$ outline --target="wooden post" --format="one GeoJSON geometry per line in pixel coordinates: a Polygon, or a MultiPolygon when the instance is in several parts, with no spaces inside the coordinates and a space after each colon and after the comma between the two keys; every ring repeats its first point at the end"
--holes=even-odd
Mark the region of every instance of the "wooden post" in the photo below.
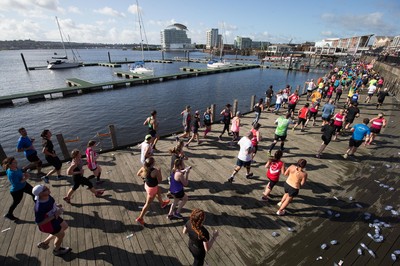
{"type": "Polygon", "coordinates": [[[118,146],[115,127],[114,125],[109,125],[109,130],[112,144],[112,148],[114,149],[118,148],[118,146]]]}
{"type": "Polygon", "coordinates": [[[215,122],[215,118],[216,106],[215,104],[211,104],[212,119],[213,122],[215,122]]]}
{"type": "Polygon", "coordinates": [[[27,72],[28,70],[29,72],[29,68],[27,66],[23,53],[21,53],[21,57],[25,68],[27,72]]]}
{"type": "MultiPolygon", "coordinates": [[[[0,162],[4,162],[2,161],[7,158],[7,156],[2,147],[0,143],[0,162]]],[[[5,170],[4,168],[3,170],[5,170]]]]}
{"type": "Polygon", "coordinates": [[[251,97],[250,110],[250,111],[254,111],[254,107],[255,103],[256,95],[252,95],[251,97]]]}
{"type": "Polygon", "coordinates": [[[111,63],[110,51],[109,53],[108,51],[108,55],[109,63],[111,63]]]}
{"type": "Polygon", "coordinates": [[[62,134],[57,134],[56,137],[60,147],[62,153],[65,160],[69,160],[71,159],[70,154],[67,147],[62,134]]]}
{"type": "Polygon", "coordinates": [[[233,103],[233,110],[232,108],[233,112],[232,110],[233,116],[236,116],[236,112],[238,111],[238,101],[236,98],[233,103]]]}

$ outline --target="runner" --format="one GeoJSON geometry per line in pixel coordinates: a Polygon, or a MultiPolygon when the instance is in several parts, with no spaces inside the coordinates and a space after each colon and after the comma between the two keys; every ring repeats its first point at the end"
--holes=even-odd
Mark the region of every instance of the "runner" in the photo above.
{"type": "Polygon", "coordinates": [[[308,175],[305,169],[307,162],[305,159],[299,159],[296,165],[292,165],[288,168],[286,170],[284,174],[288,177],[284,185],[284,189],[285,193],[282,198],[280,202],[276,204],[280,207],[279,208],[276,214],[280,216],[285,214],[285,209],[288,205],[299,192],[301,186],[305,184],[308,175]]]}
{"type": "Polygon", "coordinates": [[[316,126],[315,122],[316,120],[316,118],[320,104],[320,100],[322,99],[317,99],[317,101],[311,104],[311,107],[309,109],[308,117],[306,122],[304,126],[307,127],[308,124],[311,119],[312,119],[312,126],[316,126]]]}
{"type": "Polygon", "coordinates": [[[47,238],[37,244],[37,247],[45,250],[49,248],[50,241],[54,240],[54,244],[53,255],[57,256],[61,256],[69,253],[72,249],[68,247],[61,247],[61,245],[65,236],[65,231],[68,227],[68,224],[59,216],[63,213],[63,209],[61,204],[56,204],[54,198],[49,194],[51,193],[50,189],[43,185],[36,185],[32,190],[32,192],[35,196],[36,201],[34,211],[35,209],[35,223],[37,224],[40,231],[49,234],[47,238]]]}
{"type": "Polygon", "coordinates": [[[257,124],[254,124],[252,129],[251,130],[253,136],[251,140],[252,146],[253,146],[252,159],[252,163],[256,163],[255,162],[254,158],[258,150],[258,144],[261,140],[262,138],[261,134],[259,130],[261,126],[259,123],[255,123],[257,124]]]}
{"type": "Polygon", "coordinates": [[[272,112],[275,112],[273,113],[278,114],[279,112],[280,107],[281,109],[281,105],[283,100],[282,91],[279,91],[276,96],[275,108],[274,109],[272,112]]]}
{"type": "Polygon", "coordinates": [[[351,132],[353,132],[352,136],[349,141],[349,146],[345,154],[343,156],[345,160],[349,157],[347,156],[353,156],[357,149],[362,143],[365,136],[369,137],[370,133],[370,129],[368,127],[369,120],[368,118],[364,118],[363,120],[363,124],[357,124],[352,127],[351,132]]]}
{"type": "Polygon", "coordinates": [[[321,131],[324,134],[320,137],[323,141],[317,154],[316,153],[316,158],[320,158],[322,153],[331,140],[333,135],[335,134],[335,130],[334,121],[332,118],[329,123],[322,126],[321,131]]]}
{"type": "Polygon", "coordinates": [[[275,152],[274,157],[269,159],[265,166],[267,170],[266,175],[269,180],[262,197],[261,196],[261,200],[266,201],[268,201],[268,197],[274,186],[278,183],[280,175],[280,174],[284,174],[285,170],[285,166],[283,161],[281,161],[281,157],[283,156],[283,151],[279,150],[275,152]]]}
{"type": "Polygon", "coordinates": [[[345,111],[346,110],[342,109],[337,113],[335,114],[333,118],[334,122],[335,134],[333,140],[336,141],[337,139],[337,137],[341,131],[343,126],[343,122],[345,121],[345,111]]]}
{"type": "Polygon", "coordinates": [[[288,99],[290,91],[290,85],[287,85],[286,88],[285,87],[282,91],[282,106],[285,110],[286,107],[286,103],[288,102],[288,99]]]}
{"type": "Polygon", "coordinates": [[[90,140],[87,145],[86,153],[86,157],[88,169],[92,171],[94,175],[89,176],[88,179],[92,179],[92,178],[96,177],[96,184],[99,185],[103,183],[105,181],[100,180],[100,177],[102,172],[102,168],[98,165],[97,161],[98,155],[95,150],[94,148],[96,143],[96,141],[92,140],[90,140]]]}
{"type": "Polygon", "coordinates": [[[266,90],[265,95],[266,95],[265,102],[266,103],[267,111],[270,111],[270,107],[272,98],[274,94],[273,89],[273,85],[270,85],[268,89],[266,90]]]}
{"type": "Polygon", "coordinates": [[[333,100],[330,100],[329,103],[327,103],[323,106],[322,111],[321,118],[322,116],[322,126],[328,123],[333,114],[334,114],[335,110],[335,106],[333,104],[333,100]]]}
{"type": "Polygon", "coordinates": [[[343,92],[343,86],[340,84],[339,84],[335,91],[336,93],[334,101],[334,104],[339,103],[341,96],[343,92]]]}
{"type": "Polygon", "coordinates": [[[290,118],[290,114],[288,113],[287,112],[286,117],[280,116],[275,122],[277,125],[275,132],[274,140],[270,147],[269,151],[269,155],[271,158],[272,154],[271,153],[277,142],[280,140],[281,142],[280,150],[283,151],[284,149],[284,143],[286,139],[287,135],[288,126],[292,123],[292,120],[290,118]]]}
{"type": "Polygon", "coordinates": [[[299,98],[298,91],[299,90],[295,90],[295,92],[289,96],[288,103],[288,113],[290,113],[293,118],[294,115],[295,109],[300,97],[299,98]]]}
{"type": "Polygon", "coordinates": [[[348,130],[350,126],[353,122],[355,118],[360,116],[360,111],[358,107],[358,103],[353,103],[355,104],[349,104],[351,105],[347,108],[346,113],[345,123],[344,130],[348,130]]]}
{"type": "Polygon", "coordinates": [[[252,125],[256,124],[259,121],[261,113],[264,109],[263,100],[264,99],[260,98],[259,102],[255,104],[253,110],[254,108],[255,116],[255,117],[252,123],[252,125]]]}
{"type": "Polygon", "coordinates": [[[240,124],[240,115],[241,115],[239,111],[238,112],[237,110],[236,115],[232,120],[231,131],[233,135],[232,140],[234,142],[238,141],[239,140],[240,124]]]}
{"type": "Polygon", "coordinates": [[[161,208],[165,208],[170,203],[170,199],[164,200],[162,199],[161,190],[158,185],[162,180],[162,175],[160,170],[154,167],[155,161],[153,157],[149,157],[151,158],[147,158],[144,164],[137,173],[137,176],[140,176],[143,180],[145,184],[146,196],[146,201],[138,218],[135,219],[139,224],[144,225],[145,223],[143,218],[151,204],[157,195],[157,198],[161,208]]]}
{"type": "Polygon", "coordinates": [[[174,218],[182,219],[183,217],[181,214],[182,209],[188,200],[188,195],[184,192],[184,187],[188,185],[189,174],[192,166],[185,168],[184,165],[183,160],[177,158],[174,162],[174,166],[172,172],[170,180],[170,186],[169,190],[172,195],[174,199],[173,203],[171,205],[167,218],[171,220],[174,218]]]}
{"type": "Polygon", "coordinates": [[[245,167],[247,172],[246,174],[246,178],[248,179],[252,177],[253,173],[250,172],[253,149],[252,143],[251,139],[253,138],[253,134],[251,130],[245,136],[240,139],[238,143],[240,147],[240,151],[239,151],[237,160],[236,165],[233,172],[230,177],[229,176],[228,182],[233,182],[235,176],[243,166],[245,167]]]}
{"type": "Polygon", "coordinates": [[[370,145],[377,135],[380,133],[381,129],[386,127],[387,123],[386,119],[382,116],[384,116],[383,113],[379,113],[378,116],[370,120],[371,124],[370,129],[371,133],[369,138],[366,139],[365,145],[370,145]]]}
{"type": "Polygon", "coordinates": [[[86,185],[91,192],[97,197],[99,197],[104,194],[104,190],[96,190],[93,186],[91,182],[85,177],[83,175],[84,171],[83,168],[83,164],[80,151],[78,149],[74,149],[71,153],[71,156],[72,160],[70,166],[67,170],[67,174],[72,176],[73,180],[73,187],[68,190],[67,196],[63,198],[63,200],[70,204],[71,202],[71,198],[73,194],[79,187],[79,186],[83,186],[86,185]]]}
{"type": "Polygon", "coordinates": [[[312,103],[316,101],[318,99],[322,99],[322,93],[320,92],[323,92],[319,89],[318,89],[314,91],[311,96],[311,101],[312,103]]]}
{"type": "Polygon", "coordinates": [[[207,135],[211,130],[211,126],[213,122],[212,120],[212,116],[211,107],[207,107],[207,109],[203,115],[203,123],[205,127],[205,129],[203,137],[205,139],[207,135]]]}
{"type": "Polygon", "coordinates": [[[190,137],[191,125],[191,118],[192,120],[191,113],[191,109],[190,105],[187,105],[183,111],[181,112],[182,120],[182,124],[184,132],[181,135],[177,136],[176,137],[176,141],[179,141],[179,138],[188,138],[190,137]]]}
{"type": "Polygon", "coordinates": [[[195,113],[194,117],[193,122],[192,130],[193,134],[192,136],[186,144],[185,147],[189,147],[189,145],[195,138],[200,146],[201,142],[199,138],[199,134],[198,132],[201,125],[200,119],[200,115],[198,109],[195,113]]]}
{"type": "Polygon", "coordinates": [[[148,128],[148,135],[149,133],[152,137],[152,139],[150,141],[150,145],[152,146],[152,150],[157,150],[156,147],[157,142],[159,138],[159,137],[157,134],[158,126],[158,122],[156,116],[157,116],[157,112],[158,111],[154,110],[151,112],[151,116],[146,119],[143,124],[144,126],[145,124],[148,128]]]}
{"type": "Polygon", "coordinates": [[[371,101],[372,97],[375,93],[377,89],[378,88],[374,85],[376,84],[372,84],[368,87],[368,91],[367,93],[368,95],[366,99],[365,98],[365,103],[369,103],[371,101]]]}
{"type": "Polygon", "coordinates": [[[389,96],[388,89],[389,88],[385,88],[383,91],[381,90],[378,91],[377,98],[378,96],[377,102],[376,109],[380,109],[383,104],[384,101],[386,96],[389,96]]]}
{"type": "Polygon", "coordinates": [[[143,165],[145,161],[145,160],[150,157],[151,157],[153,153],[151,147],[150,140],[151,142],[152,137],[150,134],[146,135],[144,141],[140,144],[137,146],[141,148],[141,155],[140,160],[143,165]]]}
{"type": "Polygon", "coordinates": [[[307,100],[308,102],[310,98],[312,94],[312,93],[316,86],[313,79],[311,79],[311,81],[307,83],[307,100]]]}
{"type": "Polygon", "coordinates": [[[222,115],[223,116],[222,121],[224,125],[224,127],[220,135],[219,136],[219,140],[223,139],[222,138],[222,135],[227,131],[229,135],[229,127],[231,119],[233,116],[231,109],[230,110],[231,106],[230,104],[227,104],[223,110],[221,111],[220,115],[222,115]]]}
{"type": "Polygon", "coordinates": [[[306,123],[309,111],[309,103],[306,103],[298,112],[298,120],[297,124],[292,128],[293,132],[297,126],[301,124],[301,132],[305,131],[304,130],[305,124],[306,123]]]}
{"type": "Polygon", "coordinates": [[[42,152],[45,156],[45,158],[49,164],[53,166],[54,168],[47,173],[46,176],[42,177],[42,179],[45,183],[49,183],[49,176],[56,172],[57,174],[57,178],[59,181],[62,177],[61,172],[62,163],[59,158],[56,154],[54,148],[54,146],[51,140],[52,134],[49,130],[45,129],[43,131],[41,135],[42,139],[42,148],[43,146],[42,152]]]}
{"type": "Polygon", "coordinates": [[[189,244],[188,242],[189,250],[194,258],[193,265],[200,266],[204,265],[205,256],[207,252],[211,249],[219,234],[217,229],[214,231],[212,236],[210,239],[209,233],[203,225],[205,218],[205,212],[199,209],[194,209],[191,214],[189,219],[186,223],[183,229],[183,234],[189,234],[189,244]]]}
{"type": "Polygon", "coordinates": [[[25,128],[19,128],[18,132],[19,132],[21,136],[18,140],[17,147],[17,152],[24,152],[26,159],[31,163],[23,168],[23,172],[34,167],[36,167],[38,176],[46,176],[46,174],[41,171],[42,166],[42,162],[37,155],[37,152],[33,144],[35,140],[34,138],[29,138],[27,134],[27,132],[25,128]]]}

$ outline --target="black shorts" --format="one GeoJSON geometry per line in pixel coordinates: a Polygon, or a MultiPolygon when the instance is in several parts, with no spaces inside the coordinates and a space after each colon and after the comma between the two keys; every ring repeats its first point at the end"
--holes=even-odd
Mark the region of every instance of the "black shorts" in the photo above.
{"type": "Polygon", "coordinates": [[[353,123],[354,119],[354,117],[346,117],[346,119],[345,119],[347,123],[351,123],[349,124],[353,123]]]}
{"type": "Polygon", "coordinates": [[[286,140],[287,135],[281,136],[275,134],[274,139],[274,140],[279,141],[279,140],[284,141],[286,140]]]}
{"type": "Polygon", "coordinates": [[[329,121],[331,117],[331,116],[326,117],[322,116],[322,120],[325,121],[329,121]]]}
{"type": "Polygon", "coordinates": [[[82,186],[86,185],[90,190],[93,186],[93,184],[85,177],[81,175],[73,175],[73,180],[74,184],[72,189],[74,190],[74,191],[78,189],[80,185],[82,186]]]}
{"type": "Polygon", "coordinates": [[[189,132],[191,131],[191,127],[189,126],[184,126],[184,132],[188,133],[189,132]]]}
{"type": "Polygon", "coordinates": [[[154,138],[156,137],[156,130],[152,129],[149,129],[148,133],[154,138]]]}
{"type": "Polygon", "coordinates": [[[315,120],[318,112],[312,112],[310,111],[308,115],[308,116],[309,119],[314,118],[315,120]]]}
{"type": "Polygon", "coordinates": [[[274,186],[278,183],[278,181],[274,181],[270,180],[269,179],[268,188],[272,190],[274,186]]]}
{"type": "Polygon", "coordinates": [[[198,133],[199,128],[197,127],[193,127],[192,130],[193,133],[196,134],[198,133]]]}
{"type": "Polygon", "coordinates": [[[381,129],[376,128],[372,127],[370,127],[370,130],[372,133],[379,134],[381,129]]]}
{"type": "Polygon", "coordinates": [[[253,145],[253,154],[256,154],[258,150],[258,143],[255,145],[253,145]]]}
{"type": "Polygon", "coordinates": [[[41,161],[37,155],[37,152],[36,152],[32,154],[27,156],[26,157],[29,162],[36,162],[41,161]]]}
{"type": "Polygon", "coordinates": [[[350,138],[349,143],[349,147],[354,147],[358,148],[363,142],[363,140],[355,140],[352,138],[350,138]]]}
{"type": "Polygon", "coordinates": [[[296,104],[290,104],[289,102],[288,107],[288,112],[293,111],[293,113],[296,107],[296,104]]]}
{"type": "Polygon", "coordinates": [[[331,142],[331,138],[327,139],[326,136],[322,135],[321,138],[323,141],[325,145],[327,145],[331,142]]]}
{"type": "Polygon", "coordinates": [[[247,168],[250,167],[251,163],[251,161],[243,161],[238,158],[236,164],[237,166],[242,167],[243,167],[243,166],[247,168]]]}
{"type": "Polygon", "coordinates": [[[171,191],[171,194],[175,197],[173,198],[182,199],[184,197],[185,193],[183,189],[182,190],[176,193],[172,193],[171,191]]]}
{"type": "Polygon", "coordinates": [[[62,163],[59,158],[60,157],[45,156],[46,159],[49,164],[53,166],[56,170],[60,170],[62,165],[62,163]]]}
{"type": "Polygon", "coordinates": [[[342,127],[342,125],[340,126],[334,125],[335,131],[336,132],[340,133],[339,132],[341,131],[342,127]]]}
{"type": "Polygon", "coordinates": [[[287,183],[285,181],[284,188],[285,193],[288,193],[290,197],[294,197],[298,195],[299,191],[299,189],[296,189],[291,186],[287,183]]]}
{"type": "Polygon", "coordinates": [[[298,124],[300,124],[305,125],[306,119],[304,118],[299,118],[298,120],[298,124]]]}

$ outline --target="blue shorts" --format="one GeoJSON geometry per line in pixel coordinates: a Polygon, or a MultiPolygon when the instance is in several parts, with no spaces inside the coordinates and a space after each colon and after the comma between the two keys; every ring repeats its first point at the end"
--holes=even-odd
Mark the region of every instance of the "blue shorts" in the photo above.
{"type": "Polygon", "coordinates": [[[243,167],[243,166],[247,168],[250,167],[251,163],[251,161],[243,161],[238,158],[236,164],[237,166],[242,167],[243,167]]]}

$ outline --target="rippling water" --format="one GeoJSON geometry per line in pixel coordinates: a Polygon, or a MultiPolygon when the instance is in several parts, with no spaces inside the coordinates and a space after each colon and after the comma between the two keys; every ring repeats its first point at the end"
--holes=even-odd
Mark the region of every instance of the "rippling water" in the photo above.
{"type": "MultiPolygon", "coordinates": [[[[268,69],[251,69],[245,70],[149,84],[120,89],[82,95],[76,97],[62,98],[31,104],[21,101],[13,107],[0,108],[0,117],[3,125],[0,129],[0,143],[8,156],[16,156],[15,147],[19,135],[17,129],[24,126],[28,131],[28,135],[40,141],[40,134],[43,129],[50,129],[54,135],[62,133],[66,139],[81,138],[80,142],[69,144],[70,148],[78,147],[83,148],[89,139],[93,138],[96,132],[106,133],[108,124],[115,124],[119,144],[127,144],[141,141],[146,132],[146,127],[141,124],[153,109],[157,109],[160,126],[159,134],[167,134],[181,129],[181,120],[180,113],[186,104],[190,104],[193,110],[204,111],[206,106],[216,103],[218,112],[226,103],[232,103],[234,99],[239,99],[239,110],[245,112],[249,110],[251,94],[263,97],[267,86],[273,84],[275,89],[283,88],[287,83],[295,87],[304,83],[307,79],[317,78],[320,74],[268,69]]],[[[41,70],[26,72],[21,59],[20,53],[24,54],[28,66],[43,66],[53,54],[53,50],[27,50],[23,51],[0,51],[0,96],[24,92],[64,87],[66,78],[79,78],[93,83],[114,80],[122,80],[113,74],[116,70],[128,70],[128,66],[124,65],[119,69],[104,67],[84,67],[59,71],[41,70]]],[[[151,63],[155,70],[156,75],[160,75],[180,72],[179,67],[186,66],[204,68],[205,64],[178,62],[171,64],[151,63]]],[[[108,62],[108,50],[102,49],[94,50],[78,50],[83,62],[108,62]]],[[[112,61],[136,60],[140,59],[140,53],[131,51],[110,50],[112,61]]],[[[145,59],[161,59],[161,52],[148,52],[145,59]]],[[[204,58],[207,54],[191,52],[190,56],[204,58]]],[[[166,54],[164,58],[183,57],[183,54],[166,54]]],[[[110,147],[108,139],[101,141],[103,148],[110,147]]]]}

